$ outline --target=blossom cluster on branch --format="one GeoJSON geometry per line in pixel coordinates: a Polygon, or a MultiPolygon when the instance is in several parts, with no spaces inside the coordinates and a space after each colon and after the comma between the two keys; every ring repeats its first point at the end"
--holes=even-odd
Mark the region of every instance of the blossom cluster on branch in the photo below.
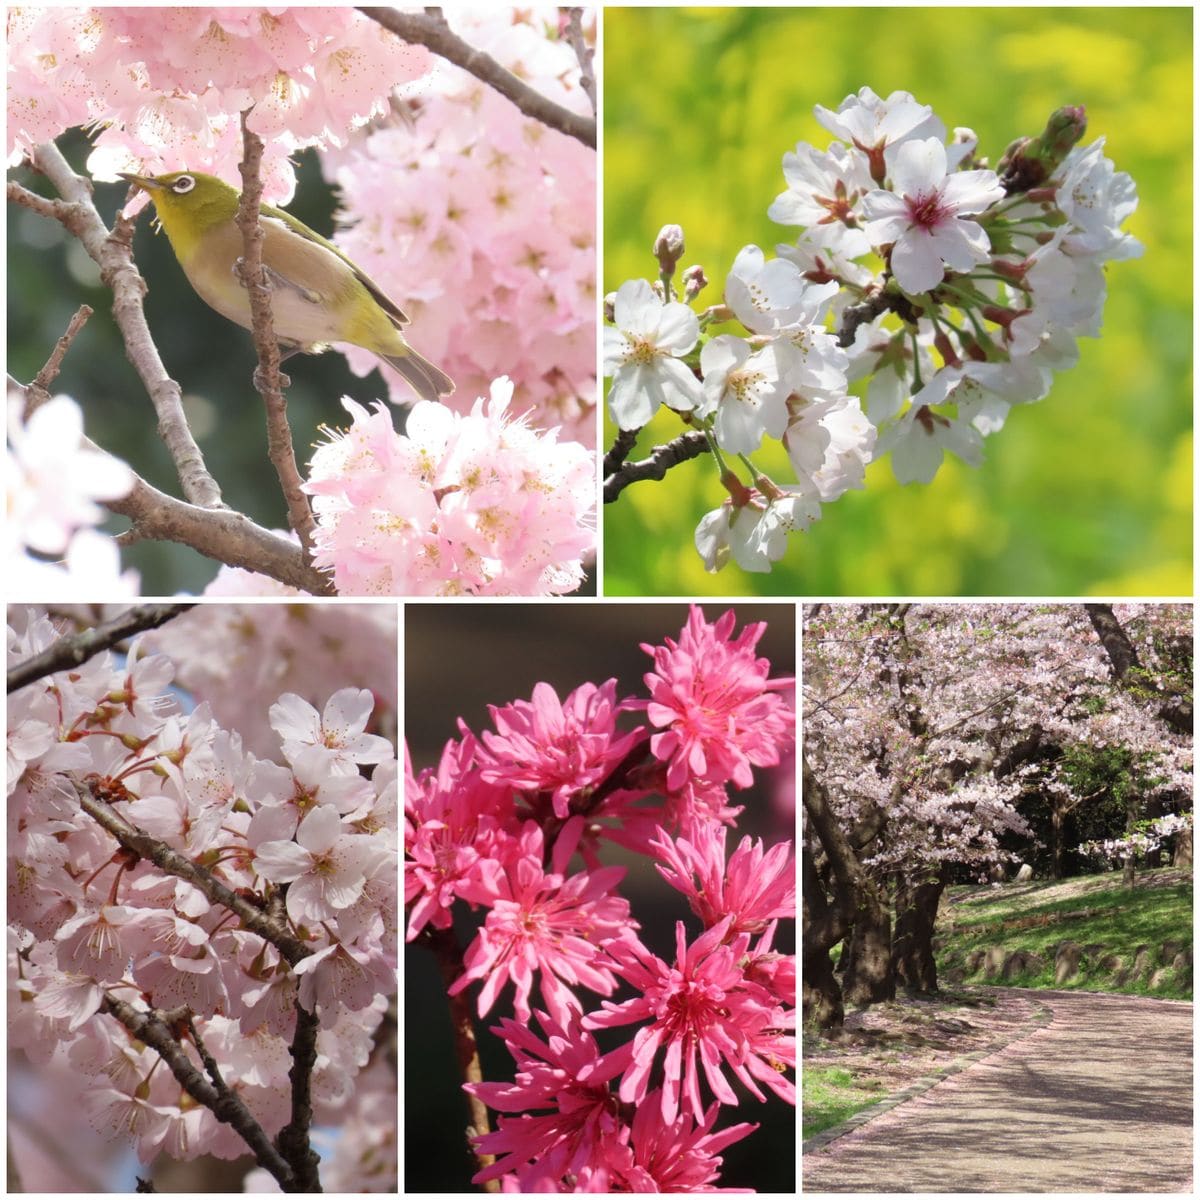
{"type": "Polygon", "coordinates": [[[1054,372],[1078,361],[1077,337],[1098,335],[1105,296],[1104,262],[1137,256],[1143,248],[1121,226],[1137,207],[1135,184],[1103,155],[1104,139],[1080,146],[1086,123],[1082,107],[1059,109],[1040,136],[1013,141],[993,169],[977,153],[977,137],[970,129],[948,130],[930,108],[900,90],[883,99],[865,86],[833,111],[817,105],[815,116],[837,139],[824,151],[802,142],[783,159],[787,189],[769,207],[772,220],[803,228],[794,245],[780,245],[773,260],[752,244],[738,253],[725,282],[723,304],[692,310],[707,281],[702,266],[687,268],[678,287],[672,280],[685,248],[682,229],[667,225],[654,245],[660,279],[625,281],[610,299],[604,347],[610,415],[622,431],[641,429],[663,405],[703,432],[729,498],[700,520],[694,540],[710,571],[732,559],[747,571],[765,571],[786,552],[788,533],[805,530],[828,503],[864,483],[866,466],[888,454],[899,482],[931,482],[948,450],[973,466],[982,460],[982,440],[1002,428],[1013,406],[1045,398],[1054,372]],[[750,461],[765,439],[782,441],[797,482],[778,485],[750,461]],[[867,380],[865,413],[849,385],[867,380]],[[736,319],[739,332],[717,332],[736,319]]]}
{"type": "Polygon", "coordinates": [[[758,1128],[746,1122],[717,1129],[724,1107],[773,1094],[794,1104],[794,1086],[784,1073],[794,1065],[795,958],[773,949],[780,923],[795,919],[794,859],[790,842],[732,841],[739,813],[731,792],[748,786],[795,745],[790,679],[770,677],[770,664],[754,652],[765,625],[749,625],[736,635],[733,611],[712,624],[694,607],[678,641],[642,648],[654,658],[646,697],[618,697],[616,681],[584,683],[562,699],[548,683],[538,683],[530,699],[490,708],[493,728],[477,735],[460,721],[460,737],[446,744],[438,765],[408,776],[405,792],[405,894],[409,941],[445,947],[459,910],[469,906],[483,917],[447,988],[452,1006],[479,984],[475,1008],[485,1018],[512,989],[512,1014],[494,1027],[515,1060],[513,1082],[467,1082],[466,1092],[500,1114],[497,1129],[473,1139],[480,1166],[474,1181],[501,1180],[504,1191],[709,1191],[720,1177],[720,1150],[758,1128]],[[664,881],[685,897],[695,920],[676,923],[674,945],[663,957],[642,942],[630,902],[619,890],[627,870],[602,862],[606,841],[651,858],[664,881]],[[621,1030],[606,1053],[592,1035],[596,1030],[621,1030]],[[636,712],[643,722],[622,731],[618,718],[636,712]]]}
{"type": "MultiPolygon", "coordinates": [[[[236,1157],[251,1152],[282,1190],[317,1190],[308,1133],[313,1124],[346,1126],[351,1113],[379,1114],[379,1104],[356,1098],[355,1080],[372,1058],[375,1038],[395,994],[397,765],[392,741],[367,731],[376,700],[363,688],[326,689],[321,710],[293,693],[280,694],[268,712],[277,747],[269,759],[249,752],[235,729],[219,725],[205,702],[189,710],[171,688],[175,665],[138,637],[121,657],[107,650],[20,688],[10,696],[8,727],[8,940],[10,1044],[37,1064],[67,1068],[88,1081],[82,1092],[89,1120],[110,1137],[129,1139],[143,1163],[155,1158],[236,1157]]],[[[349,1130],[334,1152],[335,1174],[350,1191],[395,1189],[395,1135],[382,1125],[368,1136],[349,1130]]],[[[55,645],[60,633],[45,614],[24,609],[8,627],[9,667],[55,645]]]]}
{"type": "Polygon", "coordinates": [[[408,46],[352,7],[172,7],[15,7],[8,16],[8,160],[10,166],[73,126],[98,130],[87,167],[94,179],[115,182],[122,171],[154,175],[189,168],[235,180],[243,146],[238,114],[252,107],[251,127],[267,142],[263,170],[265,198],[283,204],[293,195],[295,179],[289,156],[306,146],[341,146],[351,130],[386,112],[393,89],[423,79],[433,68],[433,57],[422,46],[408,46]]]}
{"type": "MultiPolygon", "coordinates": [[[[395,279],[421,339],[419,346],[456,380],[457,390],[448,403],[463,410],[500,374],[511,378],[538,425],[558,427],[590,448],[595,445],[596,213],[596,153],[591,147],[526,115],[501,94],[458,67],[440,61],[419,94],[404,105],[405,121],[383,125],[321,156],[326,176],[338,185],[341,200],[339,246],[384,286],[395,279]]],[[[447,17],[456,32],[544,96],[572,111],[590,113],[575,51],[565,38],[565,13],[555,6],[536,5],[512,11],[502,7],[449,10],[447,17]]],[[[378,364],[372,355],[350,349],[346,357],[364,375],[378,364]]],[[[402,400],[411,395],[393,372],[384,370],[402,400]]],[[[586,35],[594,40],[594,11],[586,35]]]]}

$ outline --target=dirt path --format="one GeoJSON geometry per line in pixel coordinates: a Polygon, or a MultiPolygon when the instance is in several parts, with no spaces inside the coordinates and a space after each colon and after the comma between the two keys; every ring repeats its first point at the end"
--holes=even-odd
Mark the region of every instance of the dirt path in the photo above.
{"type": "Polygon", "coordinates": [[[803,1192],[1178,1192],[1191,1190],[1192,1132],[1192,1004],[1134,997],[1039,991],[1032,994],[1053,1008],[1053,1021],[1028,1036],[819,1150],[803,1155],[803,1192]]]}

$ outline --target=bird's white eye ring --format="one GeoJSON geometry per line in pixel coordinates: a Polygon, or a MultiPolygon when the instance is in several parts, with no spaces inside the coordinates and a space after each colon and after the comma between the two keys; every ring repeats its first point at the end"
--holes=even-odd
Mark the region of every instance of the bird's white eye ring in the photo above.
{"type": "Polygon", "coordinates": [[[177,194],[185,194],[194,189],[196,181],[192,176],[185,174],[178,177],[171,185],[171,190],[177,194]]]}

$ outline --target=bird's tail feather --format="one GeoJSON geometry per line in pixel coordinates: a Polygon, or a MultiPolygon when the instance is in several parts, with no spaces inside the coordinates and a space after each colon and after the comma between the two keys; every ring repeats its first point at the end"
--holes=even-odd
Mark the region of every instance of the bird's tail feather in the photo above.
{"type": "Polygon", "coordinates": [[[408,353],[403,355],[380,355],[382,359],[398,371],[414,389],[422,399],[436,401],[442,396],[451,394],[455,389],[455,385],[446,373],[409,348],[408,353]]]}

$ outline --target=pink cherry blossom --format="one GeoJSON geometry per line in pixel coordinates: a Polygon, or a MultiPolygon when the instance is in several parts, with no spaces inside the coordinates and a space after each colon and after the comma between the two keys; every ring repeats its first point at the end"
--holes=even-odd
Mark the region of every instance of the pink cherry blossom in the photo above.
{"type": "Polygon", "coordinates": [[[615,985],[613,965],[597,952],[637,927],[631,920],[628,901],[611,891],[625,875],[624,867],[608,867],[564,876],[570,846],[560,840],[553,850],[550,873],[542,867],[544,838],[540,826],[529,820],[502,860],[479,860],[460,891],[469,901],[489,906],[487,918],[464,956],[465,972],[449,989],[454,996],[474,981],[483,981],[477,1006],[481,1016],[488,1012],[510,980],[515,988],[514,1007],[519,1020],[529,1020],[529,998],[535,972],[539,972],[540,989],[551,1015],[562,1025],[581,1003],[570,987],[578,984],[602,995],[611,995],[615,985]]]}
{"type": "Polygon", "coordinates": [[[323,764],[332,775],[356,775],[360,764],[373,764],[392,757],[392,747],[386,738],[364,732],[376,707],[375,699],[367,689],[345,688],[333,694],[320,713],[300,697],[293,694],[284,694],[270,710],[272,725],[281,739],[285,756],[290,763],[306,747],[318,747],[326,752],[323,764]]]}
{"type": "Polygon", "coordinates": [[[787,699],[779,693],[791,688],[791,679],[768,679],[769,662],[755,656],[754,649],[766,627],[761,623],[747,626],[735,640],[732,635],[737,616],[730,610],[714,624],[707,622],[700,607],[694,605],[678,643],[667,637],[662,647],[642,646],[655,659],[655,671],[644,676],[651,698],[645,709],[651,724],[661,730],[650,738],[653,754],[668,765],[667,786],[676,790],[693,778],[745,787],[752,781],[752,766],[771,766],[779,761],[779,747],[792,737],[794,718],[787,699]]]}
{"type": "Polygon", "coordinates": [[[483,749],[479,756],[482,777],[489,782],[531,792],[549,792],[556,817],[566,819],[572,798],[583,797],[610,774],[642,736],[642,728],[618,737],[615,722],[621,706],[616,699],[616,679],[610,679],[598,687],[586,682],[560,702],[553,688],[544,681],[535,685],[531,702],[517,700],[503,707],[488,706],[496,732],[482,732],[483,749]]]}
{"type": "Polygon", "coordinates": [[[794,1103],[794,1086],[780,1074],[794,1057],[794,1046],[784,1030],[791,1020],[768,991],[747,978],[740,963],[750,942],[746,933],[724,943],[734,919],[728,915],[689,945],[683,922],[676,924],[676,960],[672,967],[631,937],[612,943],[608,948],[619,972],[642,994],[621,1003],[603,1002],[600,1010],[583,1018],[585,1029],[607,1028],[647,1020],[634,1039],[603,1058],[604,1070],[616,1065],[623,1073],[619,1092],[621,1099],[641,1106],[647,1099],[651,1074],[662,1052],[661,1118],[669,1124],[681,1110],[699,1116],[704,1110],[700,1098],[701,1070],[716,1099],[725,1104],[739,1103],[722,1070],[724,1064],[759,1100],[764,1099],[755,1079],[794,1103]]]}

